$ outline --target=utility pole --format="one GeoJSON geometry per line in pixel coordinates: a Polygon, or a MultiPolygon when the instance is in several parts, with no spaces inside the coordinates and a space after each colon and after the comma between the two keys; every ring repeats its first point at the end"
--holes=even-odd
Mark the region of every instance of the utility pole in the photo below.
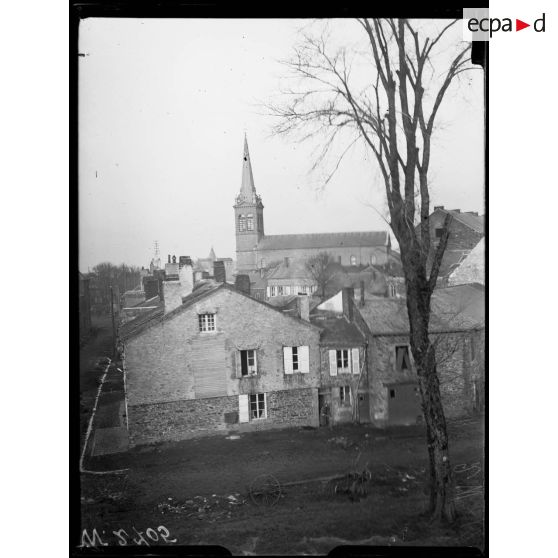
{"type": "Polygon", "coordinates": [[[113,287],[111,283],[110,287],[111,299],[111,315],[112,321],[113,343],[113,351],[112,358],[114,361],[116,354],[116,330],[115,326],[114,305],[114,300],[113,287]]]}

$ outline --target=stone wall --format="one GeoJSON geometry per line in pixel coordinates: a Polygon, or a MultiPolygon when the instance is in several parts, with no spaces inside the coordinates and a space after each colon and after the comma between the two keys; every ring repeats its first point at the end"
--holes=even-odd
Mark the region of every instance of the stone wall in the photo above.
{"type": "MultiPolygon", "coordinates": [[[[447,418],[454,418],[466,415],[479,410],[475,404],[475,390],[484,392],[484,330],[471,330],[454,333],[434,334],[432,339],[436,346],[437,366],[443,407],[447,418]]],[[[410,381],[418,381],[414,362],[411,355],[412,366],[410,371],[396,371],[395,346],[409,344],[409,337],[405,335],[375,336],[371,345],[372,370],[369,372],[371,400],[371,421],[379,427],[388,423],[388,384],[410,381]]],[[[482,401],[484,393],[480,393],[482,401]]]]}
{"type": "Polygon", "coordinates": [[[267,418],[254,420],[247,423],[238,423],[239,401],[237,396],[233,396],[176,401],[153,404],[128,406],[131,445],[135,445],[165,441],[176,441],[212,435],[224,435],[230,432],[244,432],[296,426],[311,426],[315,427],[319,426],[317,388],[288,390],[267,393],[267,418]]]}

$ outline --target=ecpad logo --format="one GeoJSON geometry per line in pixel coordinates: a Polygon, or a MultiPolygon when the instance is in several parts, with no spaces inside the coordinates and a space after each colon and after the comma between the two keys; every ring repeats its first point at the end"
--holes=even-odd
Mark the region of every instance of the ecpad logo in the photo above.
{"type": "MultiPolygon", "coordinates": [[[[467,24],[468,30],[474,34],[482,33],[484,34],[489,33],[489,38],[492,38],[492,35],[497,32],[513,32],[513,27],[512,18],[479,18],[473,17],[468,19],[467,24]]],[[[535,32],[545,32],[545,13],[543,13],[541,17],[535,20],[532,27],[535,32]]],[[[520,31],[528,27],[532,25],[519,19],[515,19],[515,31],[520,31]]]]}

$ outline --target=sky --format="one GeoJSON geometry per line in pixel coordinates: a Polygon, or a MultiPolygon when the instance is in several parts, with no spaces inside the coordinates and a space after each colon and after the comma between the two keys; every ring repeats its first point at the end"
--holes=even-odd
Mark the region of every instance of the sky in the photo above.
{"type": "MultiPolygon", "coordinates": [[[[384,186],[377,165],[361,145],[351,150],[326,188],[322,190],[324,171],[310,172],[318,140],[302,144],[294,138],[270,134],[274,120],[260,104],[275,98],[284,82],[285,68],[278,61],[288,58],[307,21],[290,19],[272,20],[121,19],[89,18],[80,24],[79,95],[79,265],[82,272],[103,261],[148,267],[157,240],[163,260],[167,254],[207,257],[212,246],[218,257],[235,257],[234,214],[232,207],[240,187],[244,134],[247,133],[256,189],[263,199],[266,234],[386,230],[384,186]]],[[[483,72],[470,72],[458,91],[450,90],[440,113],[441,127],[433,146],[431,169],[431,204],[484,213],[483,72]]],[[[329,24],[350,42],[359,31],[356,22],[332,20],[329,24]]],[[[455,41],[461,40],[461,26],[455,26],[455,41]]]]}

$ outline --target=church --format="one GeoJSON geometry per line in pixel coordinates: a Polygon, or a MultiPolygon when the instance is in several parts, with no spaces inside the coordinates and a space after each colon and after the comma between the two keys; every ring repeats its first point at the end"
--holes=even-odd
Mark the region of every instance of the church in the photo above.
{"type": "Polygon", "coordinates": [[[234,204],[236,240],[236,265],[237,273],[244,273],[265,269],[271,264],[292,260],[304,260],[323,252],[328,252],[336,262],[343,266],[385,266],[390,260],[391,242],[388,231],[374,231],[298,234],[265,235],[262,197],[256,193],[247,140],[245,136],[241,188],[234,204]]]}

